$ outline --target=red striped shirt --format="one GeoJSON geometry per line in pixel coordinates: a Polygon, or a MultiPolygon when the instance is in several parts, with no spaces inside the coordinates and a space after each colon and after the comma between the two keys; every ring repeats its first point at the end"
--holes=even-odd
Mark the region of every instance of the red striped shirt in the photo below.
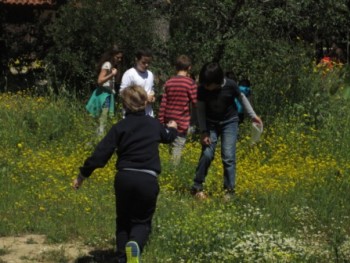
{"type": "Polygon", "coordinates": [[[159,111],[159,118],[160,122],[166,124],[168,121],[173,120],[177,122],[178,128],[178,133],[186,133],[189,127],[190,121],[190,103],[197,104],[197,86],[194,80],[188,77],[179,75],[171,78],[165,83],[164,92],[163,94],[159,111]]]}

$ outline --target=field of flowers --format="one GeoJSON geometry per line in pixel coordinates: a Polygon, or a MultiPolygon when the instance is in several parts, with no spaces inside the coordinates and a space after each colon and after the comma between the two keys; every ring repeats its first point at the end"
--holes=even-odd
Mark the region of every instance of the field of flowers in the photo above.
{"type": "MultiPolygon", "coordinates": [[[[334,124],[326,127],[343,127],[335,132],[305,124],[309,118],[306,114],[290,118],[276,117],[273,122],[266,123],[262,141],[254,147],[250,147],[250,125],[246,123],[241,127],[237,153],[237,193],[234,199],[225,202],[222,195],[222,167],[219,150],[210,170],[205,187],[211,196],[205,201],[196,200],[188,193],[200,152],[200,146],[195,135],[190,137],[183,155],[181,165],[175,169],[170,165],[168,146],[161,146],[162,172],[160,179],[161,191],[151,239],[143,255],[143,262],[344,262],[350,262],[350,209],[349,152],[350,140],[348,136],[350,114],[343,113],[342,123],[335,119],[334,124]]],[[[115,157],[102,169],[96,170],[93,175],[79,191],[72,191],[71,183],[84,159],[90,154],[97,142],[94,137],[95,121],[86,114],[82,103],[73,99],[41,97],[23,93],[0,93],[0,237],[28,233],[45,234],[50,242],[83,241],[91,246],[109,249],[114,249],[115,214],[113,186],[115,157]]]]}

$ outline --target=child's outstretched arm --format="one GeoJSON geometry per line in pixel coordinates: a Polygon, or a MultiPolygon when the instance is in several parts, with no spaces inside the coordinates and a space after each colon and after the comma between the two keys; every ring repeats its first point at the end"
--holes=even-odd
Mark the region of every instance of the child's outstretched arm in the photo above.
{"type": "Polygon", "coordinates": [[[104,167],[115,151],[116,151],[118,138],[117,133],[117,129],[115,125],[114,125],[103,139],[99,142],[91,156],[86,159],[84,163],[80,168],[80,172],[77,178],[73,182],[73,188],[78,189],[83,183],[83,181],[91,175],[95,169],[104,167]]]}
{"type": "Polygon", "coordinates": [[[240,99],[242,103],[244,108],[247,113],[251,118],[253,122],[256,122],[260,124],[261,125],[263,125],[262,120],[258,117],[250,103],[246,96],[242,93],[240,93],[240,99]]]}
{"type": "Polygon", "coordinates": [[[161,142],[164,143],[170,143],[174,141],[177,136],[177,124],[176,122],[172,120],[167,123],[166,126],[164,126],[161,124],[159,122],[159,125],[161,125],[161,142]]]}
{"type": "Polygon", "coordinates": [[[168,128],[173,128],[177,129],[177,123],[173,120],[172,120],[168,122],[167,125],[168,128]]]}

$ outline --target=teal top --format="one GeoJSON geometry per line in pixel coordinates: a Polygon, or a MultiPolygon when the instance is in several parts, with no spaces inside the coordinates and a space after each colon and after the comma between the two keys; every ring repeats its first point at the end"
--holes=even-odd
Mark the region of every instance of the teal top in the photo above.
{"type": "Polygon", "coordinates": [[[105,103],[107,98],[110,97],[109,114],[110,116],[114,116],[115,107],[114,105],[115,103],[113,94],[111,94],[111,92],[105,88],[101,87],[97,87],[92,94],[86,106],[86,110],[94,117],[99,117],[102,111],[103,106],[105,103]]]}
{"type": "MultiPolygon", "coordinates": [[[[251,95],[251,91],[250,87],[243,86],[239,86],[239,88],[240,92],[244,94],[247,98],[248,97],[251,95]]],[[[244,111],[244,110],[241,104],[237,98],[236,97],[235,101],[238,113],[243,113],[244,111]]]]}

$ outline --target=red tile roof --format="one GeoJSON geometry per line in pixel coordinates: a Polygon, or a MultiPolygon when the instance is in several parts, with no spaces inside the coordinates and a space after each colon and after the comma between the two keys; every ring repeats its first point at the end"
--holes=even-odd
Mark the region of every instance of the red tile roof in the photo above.
{"type": "Polygon", "coordinates": [[[56,0],[0,0],[0,3],[9,4],[26,5],[43,5],[45,4],[52,5],[56,3],[56,0]]]}

